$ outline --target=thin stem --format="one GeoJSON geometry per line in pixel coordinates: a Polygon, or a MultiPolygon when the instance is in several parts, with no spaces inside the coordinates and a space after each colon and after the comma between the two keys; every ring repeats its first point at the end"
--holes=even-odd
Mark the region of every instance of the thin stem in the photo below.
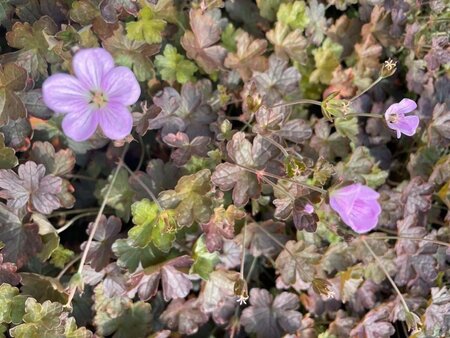
{"type": "Polygon", "coordinates": [[[322,104],[320,101],[308,99],[299,99],[301,100],[292,101],[290,102],[277,104],[268,108],[272,108],[270,109],[281,107],[286,107],[295,105],[300,104],[311,104],[321,106],[322,104]]]}
{"type": "Polygon", "coordinates": [[[265,136],[260,134],[261,137],[266,140],[270,143],[276,147],[282,152],[285,157],[289,157],[289,154],[285,148],[277,142],[269,137],[265,136]]]}
{"type": "Polygon", "coordinates": [[[253,257],[253,258],[248,274],[247,272],[246,283],[248,284],[254,269],[256,265],[257,257],[253,257]]]}
{"type": "Polygon", "coordinates": [[[371,236],[370,239],[382,240],[385,239],[400,239],[411,240],[421,242],[419,241],[424,241],[432,243],[439,245],[450,247],[450,243],[446,243],[441,241],[430,239],[413,237],[405,236],[381,236],[379,237],[375,236],[371,236]]]}
{"type": "Polygon", "coordinates": [[[163,209],[155,195],[153,193],[138,176],[125,164],[123,164],[123,168],[127,170],[131,176],[135,178],[138,183],[147,193],[151,198],[153,201],[157,206],[159,210],[159,211],[163,211],[165,209],[163,209]]]}
{"type": "Polygon", "coordinates": [[[145,157],[145,151],[146,153],[145,145],[143,139],[141,135],[138,135],[139,142],[141,147],[141,152],[139,161],[137,166],[135,170],[136,171],[138,171],[141,167],[144,161],[145,157]]]}
{"type": "Polygon", "coordinates": [[[275,184],[271,181],[268,179],[264,177],[262,177],[262,180],[273,187],[275,189],[277,189],[286,195],[293,201],[295,200],[295,197],[288,191],[282,187],[275,184]]]}
{"type": "Polygon", "coordinates": [[[74,217],[63,226],[62,227],[57,229],[56,232],[59,234],[66,230],[67,229],[78,220],[84,217],[93,216],[97,214],[97,212],[91,211],[93,212],[89,212],[82,214],[78,215],[74,217]]]}
{"type": "Polygon", "coordinates": [[[400,298],[406,312],[410,312],[409,308],[406,302],[397,286],[385,268],[383,264],[379,258],[375,253],[367,242],[364,238],[365,237],[361,237],[361,239],[364,244],[367,248],[376,261],[376,262],[379,267],[384,273],[393,287],[400,298]]]}
{"type": "MultiPolygon", "coordinates": [[[[118,164],[115,170],[112,178],[101,205],[98,211],[97,216],[93,224],[90,234],[83,252],[77,272],[81,275],[85,264],[90,247],[99,224],[108,200],[110,194],[120,171],[124,164],[124,159],[129,147],[128,143],[124,148],[118,164]]],[[[76,292],[77,288],[72,286],[69,295],[66,307],[71,307],[71,303],[76,292]]]]}
{"type": "Polygon", "coordinates": [[[272,174],[264,171],[260,171],[237,164],[235,164],[235,165],[256,175],[265,176],[273,178],[280,180],[284,180],[298,185],[307,188],[321,193],[322,194],[326,194],[327,192],[326,190],[318,187],[301,182],[296,181],[291,179],[272,174]]]}
{"type": "Polygon", "coordinates": [[[349,102],[353,102],[360,97],[365,93],[375,86],[377,84],[383,79],[382,77],[378,77],[372,84],[361,92],[356,96],[349,100],[351,101],[349,102]]]}
{"type": "Polygon", "coordinates": [[[97,179],[92,177],[82,175],[74,174],[67,174],[63,176],[68,179],[77,179],[91,181],[97,181],[97,179]]]}
{"type": "Polygon", "coordinates": [[[65,216],[73,214],[88,212],[93,211],[97,212],[98,210],[98,208],[86,208],[82,209],[78,209],[63,211],[52,213],[53,214],[46,216],[49,218],[57,217],[61,216],[65,216]]]}
{"type": "Polygon", "coordinates": [[[382,115],[377,114],[363,113],[349,113],[344,115],[344,118],[351,117],[368,117],[379,118],[384,119],[384,116],[382,115]]]}
{"type": "Polygon", "coordinates": [[[56,278],[57,280],[61,279],[62,276],[67,272],[69,268],[75,264],[81,258],[81,254],[79,254],[73,258],[60,272],[57,276],[56,278]]]}
{"type": "Polygon", "coordinates": [[[242,253],[240,269],[240,273],[241,279],[244,279],[244,266],[245,260],[246,242],[246,228],[247,222],[245,221],[243,229],[243,240],[242,253]]]}

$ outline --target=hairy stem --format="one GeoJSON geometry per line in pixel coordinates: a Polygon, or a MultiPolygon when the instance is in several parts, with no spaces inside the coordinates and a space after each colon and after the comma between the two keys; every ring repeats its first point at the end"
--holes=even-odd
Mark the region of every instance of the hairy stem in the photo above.
{"type": "Polygon", "coordinates": [[[436,240],[423,238],[414,237],[404,236],[382,236],[378,237],[374,236],[371,236],[370,239],[382,240],[385,239],[400,239],[411,240],[421,242],[419,241],[424,241],[432,243],[439,245],[450,247],[450,243],[448,243],[436,240]]]}
{"type": "MultiPolygon", "coordinates": [[[[98,211],[97,216],[95,220],[82,255],[77,273],[79,273],[82,279],[82,273],[87,257],[88,253],[98,226],[100,222],[101,217],[108,201],[108,199],[120,171],[124,164],[124,159],[129,147],[129,143],[124,148],[118,164],[116,168],[99,210],[98,211]]],[[[71,303],[76,292],[77,288],[72,286],[70,290],[68,299],[66,307],[71,307],[71,303]]]]}
{"type": "Polygon", "coordinates": [[[160,204],[158,200],[151,190],[147,187],[143,181],[137,176],[135,172],[134,172],[125,164],[123,164],[123,168],[127,170],[131,176],[135,178],[138,183],[147,193],[151,198],[153,201],[157,206],[160,212],[164,210],[160,204]]]}
{"type": "Polygon", "coordinates": [[[73,258],[60,272],[57,276],[56,278],[57,280],[61,279],[61,278],[68,270],[71,267],[79,260],[81,259],[81,254],[79,254],[73,258]]]}
{"type": "Polygon", "coordinates": [[[270,109],[281,107],[286,107],[295,105],[300,104],[311,104],[321,106],[322,104],[320,101],[308,99],[301,99],[295,101],[277,104],[268,108],[272,108],[270,109]]]}
{"type": "Polygon", "coordinates": [[[78,220],[84,217],[93,216],[97,214],[97,212],[91,211],[93,212],[88,212],[78,215],[74,217],[63,226],[57,229],[56,232],[59,234],[66,230],[73,224],[78,220]]]}
{"type": "Polygon", "coordinates": [[[357,95],[350,100],[350,102],[353,102],[360,97],[365,93],[375,86],[377,84],[383,79],[382,77],[378,77],[372,84],[357,95]]]}
{"type": "Polygon", "coordinates": [[[398,295],[406,312],[410,312],[409,308],[406,302],[397,286],[393,280],[390,276],[383,264],[379,258],[372,249],[363,236],[361,239],[362,241],[369,251],[374,258],[376,262],[379,267],[384,273],[391,284],[398,295]]]}

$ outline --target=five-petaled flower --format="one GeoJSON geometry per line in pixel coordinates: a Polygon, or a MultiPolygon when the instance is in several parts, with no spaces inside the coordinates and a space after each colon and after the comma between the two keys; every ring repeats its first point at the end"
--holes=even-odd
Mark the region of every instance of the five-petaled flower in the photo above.
{"type": "Polygon", "coordinates": [[[345,187],[335,190],[330,193],[330,207],[337,212],[345,224],[351,227],[356,233],[365,233],[375,228],[378,222],[378,218],[381,212],[381,207],[378,201],[379,195],[377,192],[370,188],[359,183],[355,183],[345,187]]]}
{"type": "Polygon", "coordinates": [[[388,126],[397,132],[397,138],[400,138],[402,133],[408,136],[414,135],[419,124],[419,117],[414,115],[408,116],[404,115],[413,111],[417,108],[417,104],[412,100],[408,99],[404,99],[397,103],[393,104],[389,107],[385,113],[385,118],[388,126]]]}
{"type": "Polygon", "coordinates": [[[75,141],[83,141],[89,139],[95,132],[99,124],[106,137],[115,140],[121,139],[131,133],[133,120],[128,107],[137,101],[141,92],[139,84],[131,70],[125,67],[115,67],[113,57],[103,48],[91,48],[78,51],[73,58],[72,67],[75,76],[67,74],[55,74],[49,77],[43,84],[43,100],[48,107],[58,113],[66,114],[62,123],[63,132],[75,141]]]}

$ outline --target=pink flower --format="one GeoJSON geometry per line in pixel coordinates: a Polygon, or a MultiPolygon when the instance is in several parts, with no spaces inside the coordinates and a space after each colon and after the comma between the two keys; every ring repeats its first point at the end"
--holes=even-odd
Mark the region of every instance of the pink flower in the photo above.
{"type": "Polygon", "coordinates": [[[337,212],[345,224],[351,227],[356,233],[365,233],[375,228],[377,224],[379,216],[381,212],[381,207],[378,201],[379,195],[377,192],[370,188],[359,183],[355,183],[339,189],[335,190],[330,193],[330,207],[337,212]]]}
{"type": "Polygon", "coordinates": [[[56,112],[65,114],[62,124],[63,132],[75,141],[83,141],[89,139],[95,132],[99,124],[106,137],[115,140],[121,139],[131,133],[133,120],[127,106],[134,104],[138,99],[141,92],[139,84],[131,70],[125,67],[115,67],[113,57],[104,48],[91,48],[78,51],[73,58],[72,66],[75,76],[67,74],[55,74],[49,77],[43,84],[43,100],[48,107],[56,112]]]}
{"type": "Polygon", "coordinates": [[[404,115],[413,111],[417,108],[417,104],[413,100],[407,99],[402,99],[399,103],[393,104],[389,107],[385,113],[385,118],[387,123],[389,127],[397,132],[397,138],[400,138],[402,133],[408,136],[414,135],[419,124],[419,119],[416,115],[408,116],[404,115]]]}

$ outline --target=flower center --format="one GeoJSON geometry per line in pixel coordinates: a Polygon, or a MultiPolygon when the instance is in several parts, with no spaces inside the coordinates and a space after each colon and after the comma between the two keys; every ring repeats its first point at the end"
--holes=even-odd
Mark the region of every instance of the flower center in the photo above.
{"type": "Polygon", "coordinates": [[[396,123],[399,121],[399,117],[398,114],[394,113],[390,113],[392,114],[389,114],[388,118],[388,122],[395,124],[396,123]]]}
{"type": "Polygon", "coordinates": [[[107,103],[107,98],[103,92],[99,91],[93,91],[91,94],[91,98],[90,102],[98,108],[103,108],[107,103]]]}

